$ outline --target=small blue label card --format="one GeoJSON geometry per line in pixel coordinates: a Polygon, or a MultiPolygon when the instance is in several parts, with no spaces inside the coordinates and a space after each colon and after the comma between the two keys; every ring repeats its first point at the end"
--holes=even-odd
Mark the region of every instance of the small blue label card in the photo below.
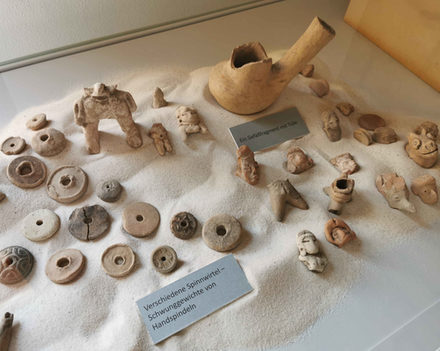
{"type": "Polygon", "coordinates": [[[232,254],[230,254],[168,285],[139,300],[137,304],[154,344],[158,343],[233,301],[253,290],[240,266],[232,254]]]}
{"type": "Polygon", "coordinates": [[[241,145],[246,145],[254,152],[259,151],[292,139],[298,138],[309,133],[308,129],[296,108],[292,108],[279,112],[248,122],[229,128],[231,134],[238,149],[241,145]]]}

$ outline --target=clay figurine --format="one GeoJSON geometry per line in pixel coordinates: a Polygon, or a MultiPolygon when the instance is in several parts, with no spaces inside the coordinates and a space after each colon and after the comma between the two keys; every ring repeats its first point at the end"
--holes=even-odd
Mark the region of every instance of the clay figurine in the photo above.
{"type": "Polygon", "coordinates": [[[427,204],[434,204],[438,202],[438,192],[435,178],[431,175],[425,174],[413,180],[411,187],[412,192],[416,195],[420,197],[423,202],[427,204]]]}
{"type": "Polygon", "coordinates": [[[297,245],[299,252],[299,259],[310,271],[319,272],[319,273],[323,272],[328,262],[326,257],[322,254],[320,254],[319,244],[314,234],[308,230],[304,230],[297,234],[297,245]]]}
{"type": "Polygon", "coordinates": [[[314,80],[309,83],[309,87],[316,95],[317,96],[321,98],[322,97],[328,94],[330,89],[327,81],[323,79],[316,79],[318,80],[314,80]]]}
{"type": "Polygon", "coordinates": [[[299,73],[305,77],[312,77],[312,76],[314,72],[314,65],[312,64],[306,64],[302,70],[299,73]]]}
{"type": "Polygon", "coordinates": [[[337,103],[336,108],[345,116],[349,116],[354,110],[354,106],[351,104],[347,102],[337,103]]]}
{"type": "Polygon", "coordinates": [[[408,136],[408,142],[405,146],[405,149],[409,157],[416,163],[420,166],[424,168],[429,168],[433,167],[436,163],[438,158],[438,147],[435,141],[423,134],[410,133],[408,136]]]}
{"type": "Polygon", "coordinates": [[[6,312],[3,319],[1,320],[0,325],[0,351],[8,351],[11,337],[12,333],[12,328],[14,316],[12,313],[6,312]]]}
{"type": "Polygon", "coordinates": [[[324,111],[321,116],[323,123],[323,129],[325,132],[328,138],[331,142],[335,142],[340,140],[341,138],[341,129],[339,123],[339,119],[336,114],[332,111],[324,111]]]}
{"type": "Polygon", "coordinates": [[[91,154],[96,154],[100,152],[100,148],[98,127],[100,119],[116,119],[126,136],[126,140],[129,146],[136,148],[142,146],[142,138],[138,128],[132,119],[132,114],[137,108],[136,104],[131,94],[125,91],[118,90],[116,85],[108,86],[101,83],[96,83],[92,88],[84,88],[83,96],[74,104],[74,113],[75,123],[82,127],[85,135],[88,152],[91,154]]]}
{"type": "Polygon", "coordinates": [[[152,107],[156,109],[163,107],[168,105],[168,103],[164,98],[164,94],[162,90],[158,87],[156,87],[153,97],[153,100],[152,107]]]}
{"type": "Polygon", "coordinates": [[[293,147],[288,150],[286,168],[288,172],[295,174],[299,174],[307,170],[313,166],[314,162],[312,158],[306,155],[302,149],[298,147],[293,147]]]}
{"type": "Polygon", "coordinates": [[[219,63],[212,69],[209,79],[209,90],[220,105],[227,110],[239,114],[252,114],[262,111],[274,103],[284,89],[289,83],[304,67],[335,35],[333,28],[316,16],[309,27],[299,39],[278,62],[272,64],[272,59],[268,57],[262,45],[257,42],[248,43],[235,48],[232,53],[230,60],[219,63]]]}
{"type": "Polygon", "coordinates": [[[276,180],[267,186],[269,190],[270,195],[270,199],[273,212],[277,221],[281,221],[284,219],[285,209],[287,203],[295,207],[305,210],[307,210],[309,207],[307,203],[289,181],[290,180],[276,180]]]}
{"type": "Polygon", "coordinates": [[[350,175],[354,173],[359,170],[359,166],[355,161],[353,157],[350,153],[344,153],[330,160],[331,164],[337,168],[341,173],[350,175]]]}
{"type": "Polygon", "coordinates": [[[394,209],[403,210],[413,213],[416,211],[415,206],[408,201],[409,196],[409,192],[405,182],[404,178],[399,176],[395,173],[388,173],[380,175],[376,178],[376,187],[380,193],[384,196],[387,201],[389,206],[394,209]]]}
{"type": "Polygon", "coordinates": [[[238,148],[236,152],[237,158],[237,169],[235,173],[236,176],[240,177],[248,183],[254,185],[258,183],[259,179],[259,164],[255,161],[254,154],[250,148],[246,145],[243,145],[238,148]]]}
{"type": "Polygon", "coordinates": [[[429,121],[425,121],[416,128],[414,132],[416,134],[422,135],[426,135],[426,136],[434,141],[436,141],[439,133],[439,129],[437,125],[437,124],[434,123],[429,121]]]}
{"type": "Polygon", "coordinates": [[[344,204],[350,202],[352,199],[352,194],[354,187],[355,183],[353,179],[349,179],[347,175],[343,174],[342,176],[333,181],[330,187],[325,187],[324,191],[331,199],[328,207],[328,211],[335,214],[340,214],[344,204]]]}
{"type": "Polygon", "coordinates": [[[388,144],[396,142],[398,139],[398,137],[396,133],[393,128],[387,127],[379,127],[375,129],[373,133],[372,138],[375,142],[383,144],[388,144]]]}
{"type": "Polygon", "coordinates": [[[201,119],[196,109],[189,107],[185,106],[181,106],[176,110],[175,114],[179,124],[179,132],[184,142],[189,134],[199,133],[206,134],[208,130],[204,123],[201,119]]]}
{"type": "Polygon", "coordinates": [[[159,154],[159,155],[164,156],[167,152],[171,153],[173,150],[173,148],[170,141],[168,137],[167,131],[161,123],[156,123],[154,124],[153,124],[149,132],[149,136],[152,138],[156,149],[159,154]]]}
{"type": "Polygon", "coordinates": [[[363,128],[357,128],[353,133],[354,138],[363,144],[368,146],[369,145],[373,143],[372,137],[371,136],[367,130],[363,128]]]}
{"type": "Polygon", "coordinates": [[[339,247],[340,248],[350,241],[356,238],[356,234],[351,229],[344,221],[338,218],[333,218],[326,222],[324,230],[327,241],[339,247]]]}

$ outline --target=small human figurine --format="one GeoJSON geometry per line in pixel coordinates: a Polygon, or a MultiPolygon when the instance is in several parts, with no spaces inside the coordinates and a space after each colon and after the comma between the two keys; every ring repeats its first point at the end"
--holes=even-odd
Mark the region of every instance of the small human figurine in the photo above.
{"type": "Polygon", "coordinates": [[[435,178],[429,174],[425,174],[413,180],[411,185],[411,189],[414,194],[420,197],[423,202],[427,204],[434,204],[438,202],[438,191],[435,178]]]}
{"type": "Polygon", "coordinates": [[[410,133],[408,136],[408,142],[405,147],[406,152],[411,159],[420,166],[424,168],[429,168],[433,167],[436,163],[438,158],[438,147],[435,140],[431,139],[425,134],[420,134],[410,133]]]}
{"type": "Polygon", "coordinates": [[[179,132],[184,142],[187,138],[188,134],[199,133],[205,134],[209,131],[198,114],[196,109],[189,107],[185,106],[181,106],[176,110],[175,114],[178,121],[179,127],[179,132]]]}
{"type": "Polygon", "coordinates": [[[327,136],[330,141],[333,142],[339,141],[341,138],[341,130],[339,122],[339,119],[336,114],[332,111],[324,111],[321,116],[323,124],[323,129],[327,136]]]}
{"type": "Polygon", "coordinates": [[[75,123],[82,127],[86,138],[87,149],[90,154],[96,154],[100,152],[99,134],[98,127],[100,119],[116,119],[126,136],[126,140],[129,146],[136,148],[142,146],[142,138],[137,126],[133,121],[132,114],[137,108],[136,104],[131,94],[125,91],[118,90],[116,85],[107,86],[101,83],[96,83],[92,88],[84,88],[83,96],[75,102],[74,109],[74,115],[75,123]]]}
{"type": "Polygon", "coordinates": [[[152,107],[156,109],[163,107],[168,105],[168,103],[164,98],[164,94],[162,90],[158,87],[156,87],[153,97],[152,107]]]}
{"type": "Polygon", "coordinates": [[[250,148],[246,145],[243,145],[238,148],[236,152],[237,158],[237,169],[235,173],[236,176],[240,177],[250,184],[253,185],[257,184],[259,180],[259,164],[255,161],[254,154],[250,148]]]}
{"type": "Polygon", "coordinates": [[[346,174],[342,174],[342,176],[333,181],[330,187],[325,187],[324,191],[330,198],[330,202],[328,207],[328,211],[335,214],[340,214],[344,204],[350,202],[352,199],[352,194],[354,187],[355,183],[353,179],[349,179],[346,174]]]}
{"type": "Polygon", "coordinates": [[[295,174],[299,174],[307,170],[313,166],[314,162],[312,158],[306,155],[302,149],[298,147],[293,147],[288,150],[287,155],[287,159],[286,168],[288,172],[295,174]]]}
{"type": "Polygon", "coordinates": [[[337,168],[341,173],[350,175],[354,173],[359,170],[359,166],[356,162],[353,157],[350,153],[344,153],[330,160],[331,164],[337,168]]]}
{"type": "Polygon", "coordinates": [[[439,133],[439,130],[438,125],[430,121],[426,121],[422,123],[415,129],[414,133],[420,135],[424,135],[431,139],[431,140],[436,141],[439,133]]]}
{"type": "Polygon", "coordinates": [[[12,313],[6,312],[3,318],[0,323],[0,351],[7,351],[9,347],[11,336],[13,322],[14,316],[12,313]]]}
{"type": "Polygon", "coordinates": [[[326,238],[328,242],[337,246],[340,248],[350,241],[356,238],[356,234],[351,229],[344,221],[338,218],[333,218],[328,220],[326,224],[324,229],[326,238]]]}
{"type": "Polygon", "coordinates": [[[173,150],[172,145],[168,137],[167,131],[161,123],[157,123],[153,124],[149,132],[149,136],[152,138],[156,149],[159,154],[159,155],[164,156],[167,152],[171,153],[173,150]]]}
{"type": "Polygon", "coordinates": [[[380,193],[384,196],[387,201],[389,206],[394,209],[403,210],[413,213],[416,211],[415,206],[408,201],[409,196],[409,192],[405,182],[404,178],[399,176],[395,173],[388,173],[380,175],[376,178],[376,187],[380,193]]]}
{"type": "Polygon", "coordinates": [[[320,253],[319,243],[313,233],[307,230],[304,230],[297,234],[297,245],[299,252],[299,259],[310,271],[319,272],[319,273],[323,272],[328,262],[326,257],[320,253]]]}

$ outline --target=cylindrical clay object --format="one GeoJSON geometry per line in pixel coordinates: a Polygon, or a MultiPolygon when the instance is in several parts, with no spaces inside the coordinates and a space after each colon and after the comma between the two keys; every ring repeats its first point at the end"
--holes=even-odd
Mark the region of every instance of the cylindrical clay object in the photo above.
{"type": "Polygon", "coordinates": [[[14,315],[8,312],[6,312],[3,319],[1,322],[0,327],[0,351],[8,351],[11,337],[12,327],[14,316],[14,315]]]}

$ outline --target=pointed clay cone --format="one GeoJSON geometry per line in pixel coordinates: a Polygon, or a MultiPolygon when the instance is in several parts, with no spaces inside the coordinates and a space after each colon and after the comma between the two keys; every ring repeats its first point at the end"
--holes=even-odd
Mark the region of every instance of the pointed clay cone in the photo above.
{"type": "Polygon", "coordinates": [[[273,182],[268,185],[273,212],[277,221],[282,221],[284,217],[286,202],[293,206],[305,210],[309,208],[307,203],[296,190],[288,180],[278,180],[273,182]]]}

